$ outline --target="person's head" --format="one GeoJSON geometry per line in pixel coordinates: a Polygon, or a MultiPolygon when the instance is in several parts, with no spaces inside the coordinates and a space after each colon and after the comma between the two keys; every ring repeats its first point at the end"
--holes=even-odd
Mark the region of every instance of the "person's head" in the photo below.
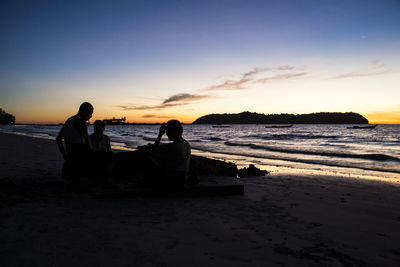
{"type": "Polygon", "coordinates": [[[94,131],[96,135],[101,136],[102,136],[105,129],[105,124],[104,122],[100,120],[96,120],[93,125],[94,131]]]}
{"type": "Polygon", "coordinates": [[[171,120],[167,122],[167,124],[166,133],[170,141],[177,141],[181,139],[182,137],[183,129],[181,123],[177,120],[171,120]]]}
{"type": "Polygon", "coordinates": [[[90,119],[92,116],[94,108],[93,107],[89,102],[83,102],[80,106],[79,108],[78,115],[84,119],[85,121],[90,119]]]}

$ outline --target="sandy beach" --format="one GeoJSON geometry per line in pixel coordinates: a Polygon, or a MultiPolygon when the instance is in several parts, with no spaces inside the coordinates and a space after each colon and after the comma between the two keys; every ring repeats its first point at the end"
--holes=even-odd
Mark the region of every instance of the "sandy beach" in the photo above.
{"type": "Polygon", "coordinates": [[[400,184],[335,176],[297,175],[281,173],[273,173],[263,177],[241,178],[246,187],[244,195],[223,196],[173,197],[135,196],[116,199],[101,197],[92,193],[75,193],[68,191],[65,182],[60,178],[62,158],[54,141],[23,136],[0,133],[0,266],[323,266],[400,266],[400,184]]]}

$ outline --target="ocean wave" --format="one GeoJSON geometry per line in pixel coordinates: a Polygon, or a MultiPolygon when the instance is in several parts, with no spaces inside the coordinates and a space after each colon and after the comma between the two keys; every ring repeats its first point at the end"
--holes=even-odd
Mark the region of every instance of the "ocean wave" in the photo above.
{"type": "Polygon", "coordinates": [[[202,140],[198,139],[190,139],[186,140],[190,143],[194,142],[192,143],[204,142],[202,140]]]}
{"type": "Polygon", "coordinates": [[[288,149],[272,147],[258,145],[250,143],[235,143],[226,141],[228,142],[223,143],[228,146],[237,146],[248,147],[252,149],[261,149],[269,151],[285,153],[296,154],[314,155],[319,156],[337,157],[348,158],[363,159],[379,161],[393,161],[400,162],[400,159],[395,157],[383,154],[374,153],[362,154],[343,153],[337,152],[317,151],[288,149]]]}
{"type": "Polygon", "coordinates": [[[353,168],[363,170],[380,172],[389,173],[399,173],[400,175],[400,170],[396,169],[386,169],[378,167],[372,167],[362,166],[348,162],[346,163],[342,162],[328,161],[324,160],[308,159],[293,158],[281,156],[265,155],[255,155],[250,153],[236,152],[226,152],[217,151],[203,147],[192,146],[192,148],[197,150],[206,152],[222,154],[234,156],[240,156],[253,158],[266,159],[283,161],[299,163],[312,164],[334,167],[349,168],[353,168]]]}
{"type": "Polygon", "coordinates": [[[143,140],[148,141],[154,142],[156,139],[157,138],[147,137],[146,136],[142,137],[143,140]]]}
{"type": "Polygon", "coordinates": [[[207,140],[214,141],[223,141],[223,139],[216,137],[211,137],[207,140]]]}

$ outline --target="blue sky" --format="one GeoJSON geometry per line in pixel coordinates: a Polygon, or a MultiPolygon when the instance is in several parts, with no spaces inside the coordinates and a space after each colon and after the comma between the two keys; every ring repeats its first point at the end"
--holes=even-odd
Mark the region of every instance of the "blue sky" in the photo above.
{"type": "Polygon", "coordinates": [[[267,1],[2,1],[0,5],[0,95],[0,106],[15,115],[20,122],[50,122],[63,121],[67,115],[74,112],[81,101],[91,101],[95,107],[94,117],[125,116],[131,121],[160,120],[170,117],[176,117],[188,122],[199,116],[216,112],[240,112],[244,110],[266,113],[302,113],[322,111],[355,111],[363,114],[396,113],[400,110],[394,99],[399,97],[400,43],[400,1],[391,0],[375,1],[267,1]],[[267,105],[262,103],[272,98],[281,104],[267,105]],[[175,105],[161,107],[171,96],[175,105]],[[243,86],[231,86],[242,81],[243,86]]]}

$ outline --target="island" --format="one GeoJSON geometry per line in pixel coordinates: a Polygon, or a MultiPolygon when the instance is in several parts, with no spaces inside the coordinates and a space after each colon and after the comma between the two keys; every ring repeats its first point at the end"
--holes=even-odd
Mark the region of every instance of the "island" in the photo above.
{"type": "Polygon", "coordinates": [[[323,112],[307,114],[272,114],[254,113],[246,111],[241,113],[231,114],[211,114],[203,116],[195,120],[192,124],[368,124],[368,120],[360,114],[352,112],[323,112]]]}

